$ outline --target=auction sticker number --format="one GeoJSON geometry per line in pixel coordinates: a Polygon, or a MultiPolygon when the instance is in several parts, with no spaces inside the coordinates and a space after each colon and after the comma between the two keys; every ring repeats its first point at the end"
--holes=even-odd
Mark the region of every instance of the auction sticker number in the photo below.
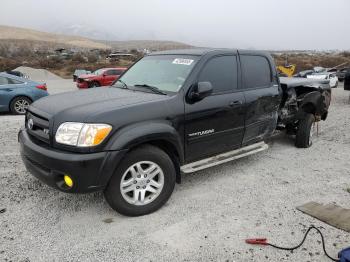
{"type": "Polygon", "coordinates": [[[184,65],[188,65],[188,66],[192,64],[194,60],[190,59],[189,59],[178,58],[174,59],[172,63],[175,64],[184,65]]]}

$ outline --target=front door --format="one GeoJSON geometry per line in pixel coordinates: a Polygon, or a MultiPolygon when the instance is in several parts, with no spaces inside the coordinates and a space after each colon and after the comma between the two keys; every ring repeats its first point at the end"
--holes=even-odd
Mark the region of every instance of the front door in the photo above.
{"type": "Polygon", "coordinates": [[[216,56],[209,59],[200,72],[197,78],[197,82],[210,82],[213,87],[213,94],[193,104],[185,103],[185,155],[187,163],[228,151],[241,146],[244,132],[244,108],[245,100],[243,92],[238,89],[238,78],[237,55],[226,55],[222,56],[216,56]]]}

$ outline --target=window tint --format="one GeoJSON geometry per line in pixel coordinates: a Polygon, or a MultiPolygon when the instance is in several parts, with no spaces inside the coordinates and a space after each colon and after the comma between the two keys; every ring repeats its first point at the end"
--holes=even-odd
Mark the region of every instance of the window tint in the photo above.
{"type": "Polygon", "coordinates": [[[237,88],[237,61],[236,56],[219,56],[221,57],[216,57],[208,61],[199,75],[198,82],[210,82],[213,87],[213,93],[217,93],[222,92],[229,91],[237,88]]]}
{"type": "Polygon", "coordinates": [[[242,55],[241,60],[243,75],[245,83],[245,88],[253,88],[266,87],[270,86],[271,82],[272,82],[271,77],[271,72],[270,65],[268,61],[265,57],[260,56],[246,55],[242,55]]]}
{"type": "Polygon", "coordinates": [[[109,70],[105,73],[108,75],[116,75],[116,70],[109,70]]]}
{"type": "Polygon", "coordinates": [[[9,84],[22,84],[23,82],[13,79],[8,79],[9,84]]]}
{"type": "Polygon", "coordinates": [[[120,74],[124,71],[120,70],[109,70],[108,72],[107,70],[107,75],[122,75],[120,74]]]}
{"type": "Polygon", "coordinates": [[[8,78],[2,77],[0,75],[0,85],[7,85],[8,83],[8,78]]]}

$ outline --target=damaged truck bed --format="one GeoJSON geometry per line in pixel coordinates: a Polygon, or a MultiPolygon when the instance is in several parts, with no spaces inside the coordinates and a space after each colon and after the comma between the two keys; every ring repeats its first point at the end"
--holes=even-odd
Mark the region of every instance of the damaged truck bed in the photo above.
{"type": "Polygon", "coordinates": [[[296,135],[296,147],[309,147],[312,143],[313,124],[322,120],[326,120],[331,99],[331,88],[328,80],[320,80],[300,78],[294,78],[280,77],[280,84],[282,91],[282,100],[280,105],[280,109],[278,113],[278,124],[277,129],[282,130],[286,130],[288,134],[296,135]],[[308,135],[304,132],[309,130],[308,135]]]}

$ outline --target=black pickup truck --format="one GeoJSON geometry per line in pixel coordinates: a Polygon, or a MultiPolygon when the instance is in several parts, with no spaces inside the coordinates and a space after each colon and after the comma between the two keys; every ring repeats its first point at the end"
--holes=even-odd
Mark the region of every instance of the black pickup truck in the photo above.
{"type": "Polygon", "coordinates": [[[26,115],[25,126],[19,133],[21,155],[27,169],[35,176],[47,184],[64,192],[81,193],[103,190],[107,201],[113,209],[125,215],[134,216],[143,215],[157,210],[169,199],[176,182],[181,182],[181,174],[193,172],[258,152],[268,148],[264,140],[270,137],[276,129],[285,129],[296,136],[296,146],[309,147],[312,141],[312,124],[326,118],[330,100],[330,90],[328,82],[295,82],[278,78],[274,62],[269,54],[258,51],[191,49],[185,50],[158,52],[147,56],[138,61],[109,88],[100,88],[60,94],[41,99],[31,105],[26,115]]]}

